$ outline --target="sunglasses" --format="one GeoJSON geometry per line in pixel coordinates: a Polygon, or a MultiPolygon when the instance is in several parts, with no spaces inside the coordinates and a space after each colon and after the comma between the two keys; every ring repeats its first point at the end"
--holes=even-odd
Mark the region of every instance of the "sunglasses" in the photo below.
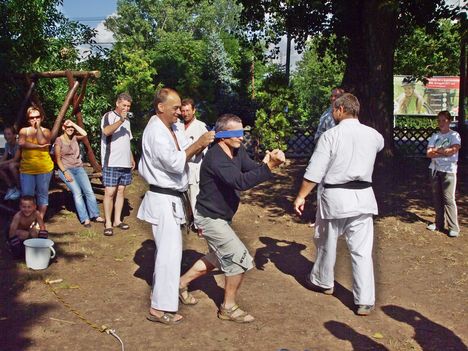
{"type": "Polygon", "coordinates": [[[29,119],[27,120],[40,119],[41,119],[41,116],[32,116],[27,118],[29,119]]]}

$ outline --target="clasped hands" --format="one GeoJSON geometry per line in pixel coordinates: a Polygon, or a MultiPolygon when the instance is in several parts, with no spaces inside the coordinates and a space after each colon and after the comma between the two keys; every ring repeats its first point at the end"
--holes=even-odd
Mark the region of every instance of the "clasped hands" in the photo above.
{"type": "Polygon", "coordinates": [[[275,149],[271,151],[267,151],[265,156],[262,162],[268,165],[269,168],[272,169],[280,165],[286,161],[286,158],[284,152],[278,149],[275,149]]]}

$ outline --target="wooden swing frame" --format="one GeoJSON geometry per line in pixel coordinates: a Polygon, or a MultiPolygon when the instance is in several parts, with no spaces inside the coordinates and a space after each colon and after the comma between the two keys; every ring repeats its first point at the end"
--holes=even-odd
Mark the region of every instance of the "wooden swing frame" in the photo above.
{"type": "MultiPolygon", "coordinates": [[[[55,120],[51,133],[51,143],[53,143],[57,136],[61,127],[64,118],[71,104],[72,107],[72,116],[76,116],[77,125],[84,128],[83,119],[80,106],[83,102],[89,77],[95,79],[101,76],[100,71],[72,71],[68,70],[66,71],[34,72],[20,75],[27,81],[28,89],[23,99],[17,114],[15,126],[20,126],[25,120],[25,110],[29,104],[33,104],[38,108],[42,115],[46,118],[45,112],[35,89],[38,79],[43,78],[67,78],[69,84],[69,88],[61,108],[55,120]],[[79,92],[78,91],[81,83],[81,88],[79,92]]],[[[81,140],[85,146],[88,159],[95,173],[101,172],[101,166],[97,161],[87,136],[81,140]]]]}

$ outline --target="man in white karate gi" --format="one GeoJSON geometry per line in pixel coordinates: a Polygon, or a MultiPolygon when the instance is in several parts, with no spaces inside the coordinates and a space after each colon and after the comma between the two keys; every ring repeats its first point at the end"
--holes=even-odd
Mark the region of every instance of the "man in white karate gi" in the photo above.
{"type": "Polygon", "coordinates": [[[203,151],[214,139],[214,132],[207,132],[190,145],[178,120],[180,114],[181,102],[179,95],[174,89],[164,88],[156,92],[154,102],[156,113],[149,121],[144,131],[142,141],[142,155],[139,165],[139,171],[141,175],[150,185],[140,206],[137,217],[152,224],[152,230],[156,245],[155,264],[150,312],[146,319],[166,324],[176,324],[184,318],[177,313],[178,308],[180,272],[182,252],[182,239],[180,225],[185,223],[186,212],[184,206],[183,193],[187,191],[188,185],[188,169],[187,162],[195,155],[203,151]]]}
{"type": "MultiPolygon", "coordinates": [[[[182,100],[181,105],[181,115],[185,129],[185,135],[191,144],[208,131],[206,124],[196,118],[196,110],[193,99],[187,98],[182,100]]],[[[204,151],[196,155],[188,162],[189,170],[189,184],[188,193],[193,214],[195,212],[196,198],[200,190],[199,188],[200,176],[200,168],[202,160],[206,152],[206,148],[204,151]]]]}
{"type": "Polygon", "coordinates": [[[351,254],[353,278],[353,293],[358,315],[369,315],[375,304],[375,289],[372,254],[373,238],[373,215],[378,213],[377,205],[372,186],[372,176],[376,155],[384,146],[383,136],[373,129],[360,123],[358,119],[360,105],[358,99],[353,94],[344,94],[333,102],[333,116],[338,125],[322,134],[307,167],[301,187],[294,203],[294,208],[297,214],[301,215],[304,209],[305,199],[314,187],[319,183],[316,225],[315,229],[316,259],[309,278],[312,288],[329,295],[333,294],[337,239],[340,235],[344,234],[351,254]]]}

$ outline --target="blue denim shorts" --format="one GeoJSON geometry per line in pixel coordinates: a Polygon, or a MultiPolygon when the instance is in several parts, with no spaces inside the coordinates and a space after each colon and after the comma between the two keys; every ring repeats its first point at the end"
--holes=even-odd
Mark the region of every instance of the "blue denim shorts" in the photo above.
{"type": "Polygon", "coordinates": [[[48,195],[50,180],[53,172],[48,172],[50,173],[38,174],[33,175],[31,174],[20,173],[20,177],[21,189],[22,196],[27,195],[36,196],[37,201],[37,205],[48,205],[48,195]]]}
{"type": "Polygon", "coordinates": [[[123,185],[126,186],[131,184],[132,180],[132,175],[131,168],[115,167],[104,167],[102,171],[102,182],[105,187],[115,187],[119,185],[123,185]]]}

